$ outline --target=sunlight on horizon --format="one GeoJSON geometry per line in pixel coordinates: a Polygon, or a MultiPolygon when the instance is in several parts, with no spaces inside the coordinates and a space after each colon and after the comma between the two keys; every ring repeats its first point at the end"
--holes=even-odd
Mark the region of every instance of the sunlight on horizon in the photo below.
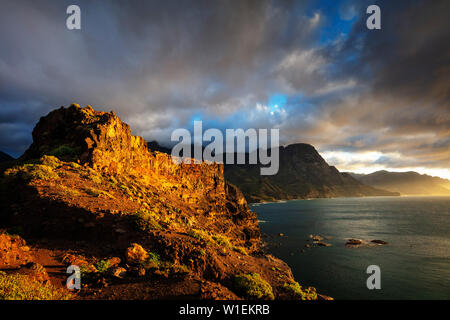
{"type": "Polygon", "coordinates": [[[324,151],[320,153],[327,162],[329,164],[336,167],[340,172],[350,172],[364,174],[369,174],[377,171],[384,170],[394,172],[404,172],[413,171],[421,174],[425,174],[450,180],[450,169],[442,168],[428,168],[420,166],[415,166],[395,167],[381,163],[379,159],[388,158],[391,163],[393,159],[396,162],[401,163],[402,159],[401,155],[397,153],[390,153],[384,154],[380,152],[373,151],[363,152],[324,151]]]}

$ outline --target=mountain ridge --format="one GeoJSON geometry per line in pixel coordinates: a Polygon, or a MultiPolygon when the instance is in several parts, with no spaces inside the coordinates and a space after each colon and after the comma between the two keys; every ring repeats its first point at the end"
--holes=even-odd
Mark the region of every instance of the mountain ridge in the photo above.
{"type": "Polygon", "coordinates": [[[368,174],[362,174],[348,173],[350,174],[363,183],[388,190],[398,192],[405,195],[433,195],[450,195],[450,180],[419,173],[413,171],[401,172],[392,172],[385,170],[381,170],[368,174]]]}
{"type": "Polygon", "coordinates": [[[303,143],[297,143],[279,148],[280,161],[278,174],[271,176],[261,176],[257,175],[260,165],[225,165],[225,177],[231,182],[239,187],[249,202],[274,201],[281,200],[315,198],[342,197],[381,196],[395,196],[399,194],[374,188],[363,184],[346,173],[342,173],[333,166],[329,166],[312,145],[303,143]]]}
{"type": "Polygon", "coordinates": [[[0,162],[4,162],[13,161],[16,159],[14,158],[8,154],[4,152],[0,151],[0,162]]]}

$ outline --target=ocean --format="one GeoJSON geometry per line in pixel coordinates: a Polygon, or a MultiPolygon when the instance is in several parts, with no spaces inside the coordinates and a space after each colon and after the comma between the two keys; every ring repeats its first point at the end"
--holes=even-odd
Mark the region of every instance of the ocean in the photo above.
{"type": "Polygon", "coordinates": [[[315,286],[318,292],[339,299],[450,299],[450,197],[428,196],[418,197],[380,197],[297,200],[276,203],[252,204],[251,209],[258,214],[259,224],[269,252],[287,262],[291,268],[297,281],[303,286],[315,286]],[[376,265],[380,267],[381,275],[381,289],[368,290],[366,282],[369,275],[366,271],[369,265],[376,265]],[[345,244],[350,237],[370,241],[376,239],[387,241],[387,245],[362,246],[349,248],[345,244]],[[332,245],[328,247],[312,246],[306,249],[305,245],[313,242],[307,240],[311,234],[323,236],[325,242],[332,245]]]}

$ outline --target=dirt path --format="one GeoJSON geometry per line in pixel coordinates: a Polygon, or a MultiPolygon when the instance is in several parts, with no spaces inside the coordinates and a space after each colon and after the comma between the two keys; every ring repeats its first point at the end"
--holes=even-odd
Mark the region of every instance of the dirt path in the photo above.
{"type": "Polygon", "coordinates": [[[59,257],[60,257],[63,251],[45,249],[43,248],[36,247],[31,249],[31,253],[34,258],[33,260],[44,267],[50,278],[50,282],[54,285],[58,287],[65,287],[67,277],[66,268],[61,262],[59,257]]]}

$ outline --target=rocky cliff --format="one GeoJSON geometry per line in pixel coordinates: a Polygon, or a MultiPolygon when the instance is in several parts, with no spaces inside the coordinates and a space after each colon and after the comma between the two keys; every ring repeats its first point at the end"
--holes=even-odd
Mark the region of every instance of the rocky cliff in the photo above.
{"type": "MultiPolygon", "coordinates": [[[[16,233],[26,241],[30,256],[27,260],[37,264],[76,265],[81,266],[84,287],[73,296],[80,299],[96,299],[210,298],[233,299],[245,298],[268,299],[316,299],[318,295],[313,288],[301,288],[294,280],[290,269],[285,263],[263,252],[256,215],[248,209],[246,200],[237,187],[225,181],[221,164],[175,164],[167,154],[150,150],[143,138],[131,135],[129,126],[121,121],[113,112],[98,112],[88,106],[84,108],[74,104],[67,108],[62,107],[41,118],[33,131],[33,143],[17,162],[2,171],[0,194],[1,198],[0,230],[16,233]]],[[[64,283],[66,274],[49,279],[57,286],[64,283]]]]}
{"type": "Polygon", "coordinates": [[[358,181],[348,174],[339,172],[336,168],[327,164],[314,147],[308,144],[298,143],[279,148],[279,170],[277,174],[272,176],[260,176],[260,164],[252,165],[225,165],[225,178],[240,188],[248,201],[253,202],[294,199],[340,197],[381,196],[395,196],[397,193],[374,188],[358,181]]]}

